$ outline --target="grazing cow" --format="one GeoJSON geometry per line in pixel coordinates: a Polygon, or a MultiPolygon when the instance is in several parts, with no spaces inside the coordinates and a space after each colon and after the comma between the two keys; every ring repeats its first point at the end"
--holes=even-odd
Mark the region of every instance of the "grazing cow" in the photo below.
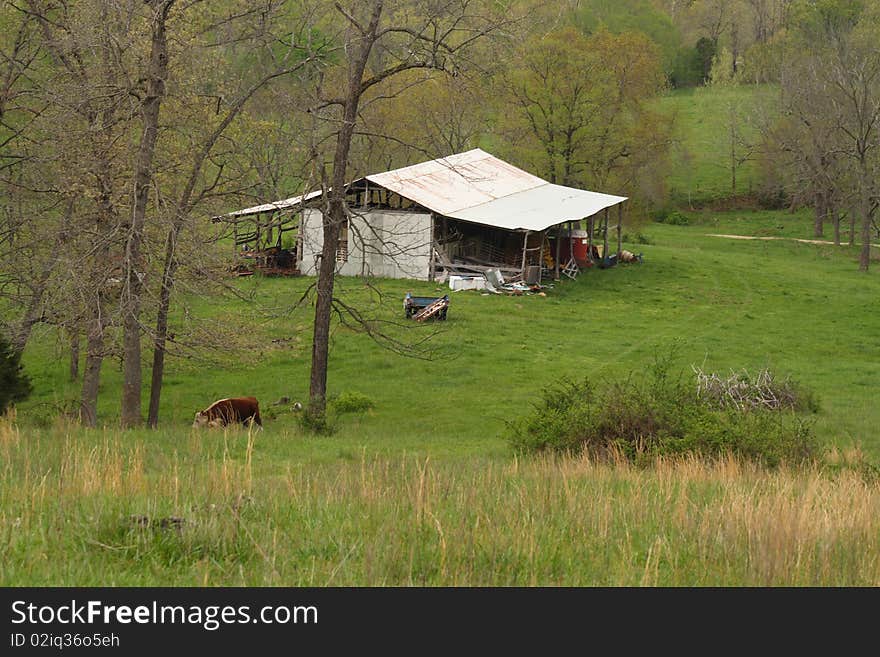
{"type": "Polygon", "coordinates": [[[239,397],[218,400],[206,409],[196,413],[193,426],[197,428],[206,426],[210,428],[220,427],[235,423],[249,424],[254,423],[263,428],[259,410],[258,400],[253,397],[239,397]]]}

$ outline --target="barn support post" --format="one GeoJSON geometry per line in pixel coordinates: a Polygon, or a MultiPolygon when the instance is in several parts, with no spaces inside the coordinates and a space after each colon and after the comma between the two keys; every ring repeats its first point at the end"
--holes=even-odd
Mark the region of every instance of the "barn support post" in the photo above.
{"type": "Polygon", "coordinates": [[[594,222],[594,214],[587,218],[588,244],[588,263],[594,263],[593,254],[593,235],[595,227],[594,222]]]}
{"type": "Polygon", "coordinates": [[[304,209],[300,211],[299,216],[296,240],[296,249],[295,264],[296,268],[299,272],[303,272],[303,251],[304,245],[305,215],[305,211],[304,209]]]}
{"type": "Polygon", "coordinates": [[[621,202],[618,206],[618,212],[617,235],[617,252],[619,258],[622,247],[622,234],[623,208],[623,203],[621,202]]]}
{"type": "Polygon", "coordinates": [[[435,224],[435,214],[431,213],[430,218],[429,247],[430,251],[429,258],[429,262],[428,281],[435,281],[435,266],[436,268],[435,255],[436,251],[434,247],[435,242],[434,238],[435,224]]]}
{"type": "Polygon", "coordinates": [[[603,263],[606,263],[608,259],[608,230],[609,212],[608,208],[604,208],[603,233],[603,250],[602,257],[603,263]]]}
{"type": "Polygon", "coordinates": [[[523,249],[522,258],[521,279],[524,283],[526,277],[527,257],[528,239],[530,231],[526,230],[524,233],[523,249]]]}
{"type": "Polygon", "coordinates": [[[555,228],[556,237],[555,266],[554,280],[559,280],[560,274],[560,268],[559,263],[561,248],[561,227],[558,223],[555,228]]]}
{"type": "Polygon", "coordinates": [[[573,222],[569,221],[568,224],[568,230],[569,256],[569,262],[574,261],[574,248],[572,236],[573,236],[573,222]]]}

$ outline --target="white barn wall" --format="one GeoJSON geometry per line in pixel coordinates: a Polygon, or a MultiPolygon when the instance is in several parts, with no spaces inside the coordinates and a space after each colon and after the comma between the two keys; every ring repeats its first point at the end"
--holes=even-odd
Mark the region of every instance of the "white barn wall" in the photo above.
{"type": "MultiPolygon", "coordinates": [[[[368,210],[351,218],[348,241],[348,261],[337,264],[337,274],[353,276],[368,275],[379,277],[429,280],[429,274],[432,234],[431,214],[392,210],[368,210]]],[[[316,209],[305,209],[302,218],[302,243],[300,269],[304,275],[315,275],[317,271],[317,257],[321,252],[323,243],[322,212],[316,209]]]]}

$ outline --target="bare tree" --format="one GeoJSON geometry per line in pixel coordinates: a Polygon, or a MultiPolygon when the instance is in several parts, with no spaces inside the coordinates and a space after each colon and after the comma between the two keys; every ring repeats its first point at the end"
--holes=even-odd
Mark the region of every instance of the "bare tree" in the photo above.
{"type": "MultiPolygon", "coordinates": [[[[106,331],[111,322],[117,292],[114,281],[120,274],[119,248],[123,227],[124,188],[127,181],[123,140],[134,115],[131,100],[137,82],[120,74],[119,63],[131,57],[129,41],[112,32],[114,25],[131,25],[134,7],[97,0],[76,5],[30,0],[15,8],[31,17],[38,31],[40,47],[48,54],[44,65],[31,81],[31,97],[39,112],[39,120],[30,125],[29,142],[34,153],[35,183],[42,198],[57,198],[56,204],[69,210],[61,213],[63,230],[43,224],[40,228],[64,240],[64,251],[76,254],[76,267],[85,273],[80,277],[74,292],[79,308],[74,314],[86,334],[86,357],[81,396],[81,416],[84,423],[94,426],[101,367],[107,350],[106,331]]],[[[59,249],[51,249],[33,298],[42,296],[56,267],[59,249]]],[[[25,324],[33,317],[25,313],[25,324]]]]}
{"type": "Polygon", "coordinates": [[[168,71],[168,48],[166,23],[175,0],[146,0],[150,11],[150,52],[145,91],[140,103],[142,119],[142,133],[135,161],[134,176],[134,205],[124,255],[123,287],[120,301],[123,326],[123,384],[121,408],[121,422],[123,427],[131,427],[142,423],[141,402],[141,324],[140,320],[143,270],[142,253],[148,196],[153,175],[153,162],[158,136],[160,107],[165,94],[168,71]]]}
{"type": "Polygon", "coordinates": [[[326,406],[327,375],[331,318],[333,313],[336,257],[341,227],[349,215],[345,197],[352,143],[357,130],[361,101],[367,92],[393,77],[414,69],[433,69],[454,72],[464,69],[464,56],[472,45],[510,23],[512,18],[494,12],[491,4],[474,0],[443,0],[439,2],[408,0],[387,3],[382,0],[364,2],[335,3],[335,11],[347,26],[339,38],[342,45],[341,79],[334,78],[333,90],[340,93],[326,94],[329,85],[321,84],[318,90],[320,109],[335,109],[334,148],[329,172],[322,177],[320,164],[315,175],[322,180],[327,191],[322,225],[323,243],[318,268],[309,397],[309,412],[313,418],[323,418],[326,406]]]}
{"type": "Polygon", "coordinates": [[[291,63],[289,56],[283,59],[274,70],[264,74],[241,93],[232,103],[196,150],[186,178],[186,182],[178,197],[169,209],[171,222],[165,242],[165,250],[153,343],[153,363],[151,373],[150,400],[147,423],[152,427],[158,426],[159,408],[167,347],[171,301],[179,264],[178,245],[181,233],[194,211],[216,188],[220,179],[216,177],[199,187],[205,168],[214,148],[227,130],[258,91],[274,80],[308,68],[334,49],[328,44],[315,44],[305,43],[299,48],[292,49],[289,54],[299,50],[301,58],[291,63]]]}
{"type": "MultiPolygon", "coordinates": [[[[840,171],[835,176],[837,188],[854,200],[853,223],[857,215],[861,222],[861,247],[859,269],[868,272],[871,252],[871,234],[878,193],[877,178],[877,162],[880,149],[880,31],[880,12],[876,6],[859,6],[840,1],[815,5],[801,4],[796,26],[798,30],[792,45],[797,52],[793,60],[803,62],[799,84],[808,84],[813,90],[810,111],[814,117],[806,139],[816,139],[816,129],[833,129],[833,148],[826,139],[811,150],[819,150],[818,166],[824,166],[831,157],[846,158],[854,164],[854,171],[851,177],[840,171]],[[848,188],[841,184],[851,180],[848,188]]],[[[827,199],[821,198],[818,205],[827,205],[827,199]]]]}

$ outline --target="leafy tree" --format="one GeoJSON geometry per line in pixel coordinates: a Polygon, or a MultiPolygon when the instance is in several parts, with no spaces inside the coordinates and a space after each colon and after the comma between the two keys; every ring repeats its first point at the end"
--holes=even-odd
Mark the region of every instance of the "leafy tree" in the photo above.
{"type": "Polygon", "coordinates": [[[665,156],[669,141],[669,121],[653,112],[647,101],[665,87],[665,80],[657,48],[645,35],[633,32],[615,35],[605,29],[587,38],[574,28],[565,28],[544,37],[535,38],[525,44],[515,61],[519,64],[499,78],[500,94],[511,109],[499,118],[499,123],[507,138],[512,158],[554,183],[603,189],[634,188],[661,173],[657,163],[665,156]]]}
{"type": "Polygon", "coordinates": [[[650,0],[581,0],[575,13],[574,24],[585,34],[594,34],[604,30],[617,34],[628,32],[637,32],[646,36],[656,45],[661,67],[667,75],[673,72],[677,55],[682,44],[679,31],[667,13],[655,7],[650,0]]]}
{"type": "Polygon", "coordinates": [[[701,37],[697,42],[695,47],[701,78],[701,83],[705,84],[709,79],[710,74],[713,62],[718,50],[718,43],[709,38],[705,37],[701,37]]]}

